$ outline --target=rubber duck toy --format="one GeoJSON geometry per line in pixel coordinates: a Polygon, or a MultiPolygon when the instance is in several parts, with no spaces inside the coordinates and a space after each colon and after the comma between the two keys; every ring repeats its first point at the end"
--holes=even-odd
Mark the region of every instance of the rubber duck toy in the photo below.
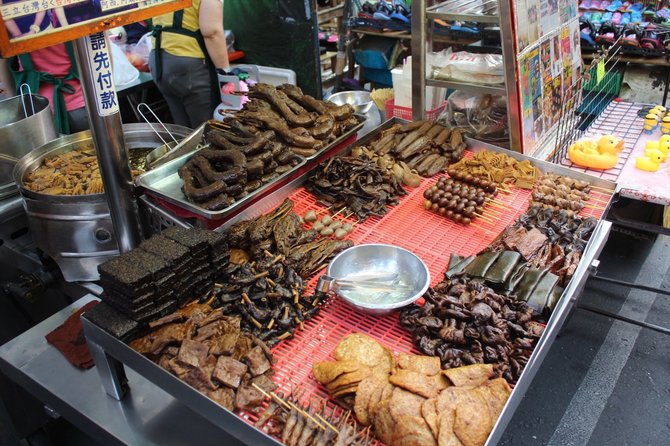
{"type": "Polygon", "coordinates": [[[643,128],[645,133],[650,134],[652,134],[658,124],[658,122],[657,118],[655,114],[651,113],[647,114],[644,120],[644,124],[643,128]]]}
{"type": "Polygon", "coordinates": [[[655,172],[659,169],[662,159],[662,155],[660,151],[654,149],[644,152],[649,154],[645,156],[636,158],[636,162],[635,164],[638,169],[651,172],[655,172]]]}
{"type": "Polygon", "coordinates": [[[659,118],[659,120],[666,116],[666,111],[667,111],[665,107],[660,105],[656,105],[652,110],[656,110],[656,113],[655,113],[659,118]]]}
{"type": "Polygon", "coordinates": [[[618,155],[623,148],[623,141],[611,135],[604,135],[596,141],[592,140],[586,140],[578,141],[569,147],[568,153],[571,161],[578,166],[602,170],[610,169],[616,166],[619,160],[618,155]]]}
{"type": "Polygon", "coordinates": [[[670,152],[670,135],[664,135],[657,141],[647,141],[645,147],[645,155],[648,156],[648,152],[653,150],[657,150],[661,152],[662,158],[662,162],[666,161],[670,152]]]}
{"type": "Polygon", "coordinates": [[[663,135],[667,135],[670,134],[670,116],[666,116],[662,119],[661,124],[661,131],[663,135]]]}

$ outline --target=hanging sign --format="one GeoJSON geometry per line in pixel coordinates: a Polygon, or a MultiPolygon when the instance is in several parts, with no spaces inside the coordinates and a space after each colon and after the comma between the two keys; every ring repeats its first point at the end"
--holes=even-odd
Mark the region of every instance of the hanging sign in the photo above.
{"type": "Polygon", "coordinates": [[[99,116],[108,116],[118,112],[119,108],[112,72],[111,63],[111,55],[109,47],[109,41],[103,32],[101,32],[85,37],[85,43],[87,51],[87,62],[91,68],[92,77],[91,82],[94,88],[97,111],[99,116]]]}
{"type": "Polygon", "coordinates": [[[600,84],[601,82],[605,76],[605,63],[604,59],[603,59],[598,62],[596,69],[596,85],[600,84]]]}
{"type": "Polygon", "coordinates": [[[101,32],[105,30],[133,23],[190,6],[192,0],[2,0],[0,7],[0,15],[4,26],[0,26],[0,54],[4,58],[101,32]]]}

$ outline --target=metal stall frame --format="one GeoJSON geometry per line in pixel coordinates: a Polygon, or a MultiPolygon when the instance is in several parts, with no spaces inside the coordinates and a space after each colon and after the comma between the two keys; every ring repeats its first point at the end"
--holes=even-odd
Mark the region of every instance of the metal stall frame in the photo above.
{"type": "MultiPolygon", "coordinates": [[[[85,334],[99,369],[102,382],[106,392],[114,398],[121,399],[128,389],[124,366],[128,366],[173,396],[205,418],[241,441],[250,444],[280,444],[274,439],[207,397],[134,350],[89,320],[83,315],[82,320],[85,334]]],[[[585,284],[593,265],[605,244],[612,224],[600,219],[583,253],[582,258],[572,279],[566,288],[547,324],[546,328],[489,437],[486,445],[496,444],[502,436],[554,340],[573,309],[585,284]]],[[[257,217],[271,210],[302,186],[308,175],[304,174],[270,195],[263,198],[228,221],[218,231],[240,220],[257,217]]],[[[587,180],[614,193],[615,184],[542,161],[534,160],[519,153],[508,153],[518,160],[530,160],[544,172],[552,172],[582,180],[587,180]]],[[[404,121],[394,118],[385,122],[374,132],[362,138],[356,145],[365,145],[377,137],[382,130],[404,121]]],[[[497,147],[470,141],[475,153],[482,150],[505,151],[497,147]]],[[[353,147],[349,145],[343,152],[353,147]]]]}
{"type": "Polygon", "coordinates": [[[489,0],[484,4],[497,3],[498,9],[498,14],[460,13],[438,12],[447,2],[443,2],[426,9],[426,0],[415,0],[412,5],[413,12],[412,17],[412,115],[414,120],[425,119],[425,86],[441,87],[465,91],[475,94],[482,93],[487,94],[504,95],[507,100],[507,107],[508,129],[510,137],[510,148],[520,153],[522,149],[521,134],[521,117],[519,97],[519,89],[516,72],[517,61],[516,57],[514,29],[511,4],[511,0],[489,0]],[[431,79],[426,77],[426,50],[432,50],[433,38],[432,27],[428,23],[434,19],[469,21],[484,23],[494,23],[500,25],[502,53],[505,76],[505,83],[501,86],[495,86],[431,79]]]}

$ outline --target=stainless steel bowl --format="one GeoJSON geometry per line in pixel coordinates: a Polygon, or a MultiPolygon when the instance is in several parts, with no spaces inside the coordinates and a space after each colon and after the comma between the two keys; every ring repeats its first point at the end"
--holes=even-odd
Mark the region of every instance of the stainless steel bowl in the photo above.
{"type": "Polygon", "coordinates": [[[330,101],[338,105],[351,104],[354,108],[356,113],[364,114],[369,111],[374,103],[368,91],[346,91],[333,94],[327,99],[330,101]]]}
{"type": "Polygon", "coordinates": [[[372,315],[383,315],[410,304],[420,298],[428,289],[430,282],[430,273],[424,262],[415,254],[405,249],[396,246],[383,244],[367,244],[352,247],[338,254],[331,262],[327,270],[327,275],[337,283],[338,279],[356,280],[361,277],[367,277],[384,274],[397,274],[396,284],[404,289],[394,292],[367,291],[367,287],[359,288],[355,287],[347,289],[336,287],[336,295],[343,299],[346,303],[358,310],[372,315]]]}

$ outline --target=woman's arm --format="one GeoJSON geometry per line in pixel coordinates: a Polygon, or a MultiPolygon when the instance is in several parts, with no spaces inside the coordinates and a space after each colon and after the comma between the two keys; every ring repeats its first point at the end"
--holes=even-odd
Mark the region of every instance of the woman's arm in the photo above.
{"type": "Polygon", "coordinates": [[[202,0],[199,13],[199,24],[200,30],[204,38],[206,49],[215,67],[226,69],[229,67],[227,48],[223,26],[223,0],[202,0]]]}

